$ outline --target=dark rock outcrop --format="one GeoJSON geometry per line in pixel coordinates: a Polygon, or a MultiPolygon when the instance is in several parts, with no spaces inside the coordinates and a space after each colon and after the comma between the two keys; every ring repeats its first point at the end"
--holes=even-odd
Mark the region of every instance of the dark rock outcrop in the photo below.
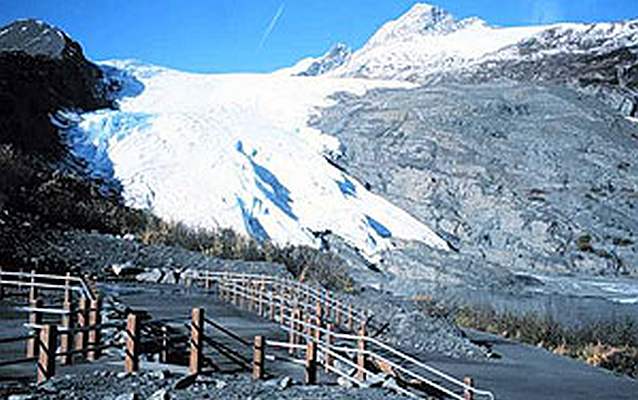
{"type": "Polygon", "coordinates": [[[146,218],[141,212],[132,210],[123,205],[119,192],[104,193],[98,182],[86,178],[75,164],[79,163],[67,150],[58,131],[59,118],[54,116],[65,110],[79,112],[114,107],[112,92],[117,91],[105,77],[102,69],[85,58],[80,45],[59,29],[38,21],[24,20],[0,28],[0,263],[6,267],[38,267],[44,252],[33,246],[50,230],[63,231],[73,229],[119,234],[135,230],[146,218]]]}
{"type": "Polygon", "coordinates": [[[26,152],[53,157],[60,156],[63,149],[58,136],[56,127],[51,122],[51,114],[61,109],[68,109],[88,111],[113,106],[107,95],[108,90],[100,68],[86,59],[80,45],[59,29],[38,21],[25,20],[15,22],[0,29],[0,144],[10,144],[26,152]]]}

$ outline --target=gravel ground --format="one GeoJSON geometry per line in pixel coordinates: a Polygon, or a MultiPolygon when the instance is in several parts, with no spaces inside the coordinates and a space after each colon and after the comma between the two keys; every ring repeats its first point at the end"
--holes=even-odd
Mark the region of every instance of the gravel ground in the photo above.
{"type": "Polygon", "coordinates": [[[291,381],[288,377],[254,382],[248,374],[236,375],[219,375],[201,376],[192,384],[184,388],[180,388],[185,380],[183,376],[173,375],[166,371],[147,372],[131,375],[109,371],[96,371],[95,373],[78,376],[63,376],[52,380],[28,393],[9,396],[8,400],[34,400],[38,399],[57,400],[126,400],[135,398],[156,400],[165,399],[235,399],[239,400],[278,399],[358,399],[365,400],[388,399],[402,399],[406,397],[396,395],[388,389],[380,388],[355,389],[338,386],[306,386],[291,381]]]}
{"type": "Polygon", "coordinates": [[[388,293],[383,293],[372,289],[368,289],[359,295],[349,298],[353,303],[372,312],[374,316],[373,320],[376,326],[383,326],[388,323],[387,329],[378,337],[382,341],[418,358],[427,359],[429,355],[433,354],[455,358],[484,359],[489,356],[488,350],[471,342],[459,327],[443,316],[429,316],[420,308],[416,302],[396,297],[388,293]]]}
{"type": "Polygon", "coordinates": [[[135,240],[106,234],[82,232],[77,230],[65,231],[59,231],[49,230],[32,239],[28,244],[31,254],[39,254],[39,258],[43,260],[42,264],[51,265],[66,266],[84,273],[96,274],[102,277],[112,275],[112,266],[121,266],[149,271],[155,270],[164,272],[173,271],[179,274],[186,269],[207,269],[213,271],[242,271],[248,273],[260,273],[279,276],[289,274],[283,265],[264,262],[250,262],[238,260],[224,260],[206,256],[199,252],[189,251],[179,247],[156,245],[147,245],[135,240]]]}

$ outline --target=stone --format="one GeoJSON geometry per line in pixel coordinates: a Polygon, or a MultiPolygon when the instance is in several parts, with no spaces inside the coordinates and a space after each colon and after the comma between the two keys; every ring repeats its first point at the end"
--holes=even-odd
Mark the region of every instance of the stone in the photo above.
{"type": "Polygon", "coordinates": [[[160,389],[152,394],[149,400],[170,400],[170,395],[168,390],[166,389],[160,389]]]}
{"type": "Polygon", "coordinates": [[[154,379],[163,380],[170,378],[170,371],[164,370],[160,370],[158,371],[154,371],[149,374],[150,377],[154,379]]]}
{"type": "Polygon", "coordinates": [[[337,378],[337,384],[342,387],[345,388],[352,388],[353,386],[353,382],[348,379],[342,377],[338,377],[340,378],[337,378]]]}
{"type": "Polygon", "coordinates": [[[217,389],[224,389],[227,385],[228,384],[224,381],[218,380],[217,382],[216,380],[215,387],[217,389]]]}
{"type": "Polygon", "coordinates": [[[279,386],[283,391],[292,385],[292,378],[291,378],[288,376],[286,376],[279,381],[279,386]]]}

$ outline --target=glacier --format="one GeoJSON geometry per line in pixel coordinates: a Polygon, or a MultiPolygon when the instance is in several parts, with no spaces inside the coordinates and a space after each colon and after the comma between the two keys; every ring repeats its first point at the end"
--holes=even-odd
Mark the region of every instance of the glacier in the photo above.
{"type": "Polygon", "coordinates": [[[409,88],[409,83],[322,77],[292,77],[275,74],[198,74],[182,72],[132,61],[107,61],[101,65],[120,97],[118,110],[102,110],[80,115],[81,120],[64,135],[74,154],[113,185],[121,185],[123,197],[129,206],[148,210],[168,221],[181,222],[195,228],[230,228],[261,241],[270,240],[279,245],[293,244],[320,247],[314,232],[332,232],[373,262],[383,250],[397,247],[404,241],[419,241],[437,249],[449,250],[448,244],[427,226],[406,212],[367,190],[364,185],[326,160],[325,152],[339,152],[338,140],[308,126],[308,121],[320,108],[331,104],[330,95],[342,91],[360,95],[373,88],[409,88]]]}

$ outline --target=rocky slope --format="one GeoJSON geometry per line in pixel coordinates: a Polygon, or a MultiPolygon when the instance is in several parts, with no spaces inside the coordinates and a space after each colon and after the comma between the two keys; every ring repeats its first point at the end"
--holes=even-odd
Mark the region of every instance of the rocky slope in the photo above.
{"type": "Polygon", "coordinates": [[[526,84],[484,84],[478,85],[440,85],[408,90],[376,90],[362,96],[337,95],[338,105],[325,109],[313,123],[324,132],[337,137],[342,142],[341,151],[332,154],[333,161],[363,182],[373,191],[410,210],[420,219],[431,221],[435,230],[457,248],[457,254],[439,254],[415,244],[398,252],[387,252],[380,268],[402,278],[397,287],[418,287],[421,280],[445,283],[470,282],[477,287],[516,287],[517,283],[534,286],[543,284],[539,277],[545,274],[572,273],[589,275],[638,276],[638,213],[638,166],[635,155],[638,151],[638,125],[628,121],[594,98],[557,86],[542,87],[526,84]]]}

